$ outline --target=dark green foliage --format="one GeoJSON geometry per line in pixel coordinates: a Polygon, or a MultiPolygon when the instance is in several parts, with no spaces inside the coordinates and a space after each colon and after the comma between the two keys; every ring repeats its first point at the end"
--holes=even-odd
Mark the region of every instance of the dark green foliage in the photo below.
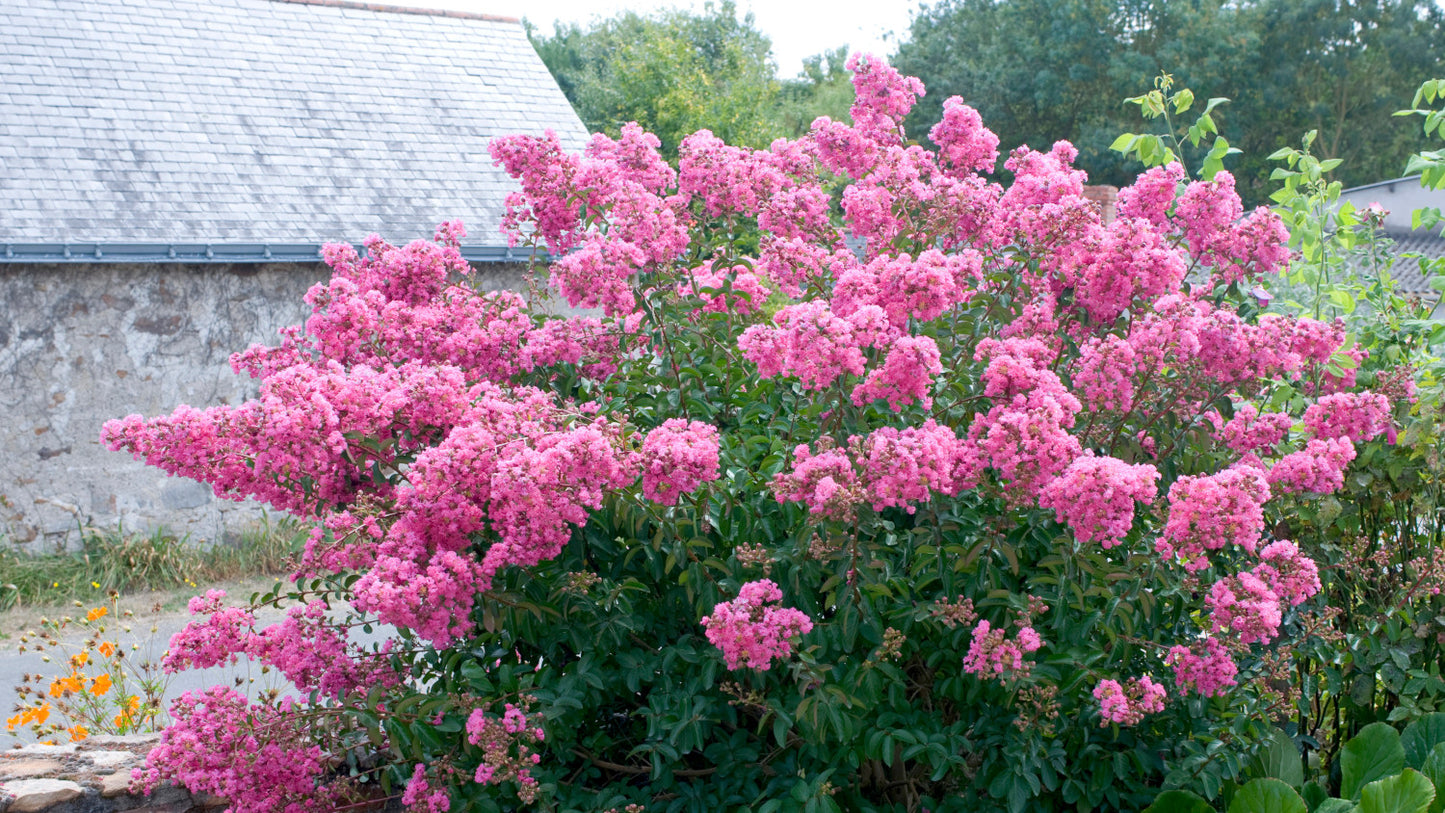
{"type": "MultiPolygon", "coordinates": [[[[1245,156],[1231,165],[1247,203],[1261,203],[1270,187],[1267,154],[1295,142],[1304,130],[1319,129],[1321,157],[1346,159],[1339,178],[1348,186],[1399,176],[1409,155],[1424,146],[1417,129],[1388,118],[1423,80],[1439,74],[1445,63],[1445,10],[1425,0],[1193,0],[1166,2],[1138,0],[942,0],[920,12],[895,61],[902,72],[922,78],[930,91],[910,120],[916,137],[923,137],[949,95],[962,95],[1007,145],[1025,143],[1042,150],[1057,139],[1070,139],[1080,150],[1079,163],[1097,183],[1126,184],[1134,170],[1108,147],[1115,135],[1135,127],[1136,112],[1118,101],[1149,89],[1140,78],[1166,72],[1202,97],[1222,96],[1234,100],[1216,113],[1222,132],[1245,156]]],[[[1199,166],[1198,156],[1185,155],[1191,166],[1199,166]]]]}

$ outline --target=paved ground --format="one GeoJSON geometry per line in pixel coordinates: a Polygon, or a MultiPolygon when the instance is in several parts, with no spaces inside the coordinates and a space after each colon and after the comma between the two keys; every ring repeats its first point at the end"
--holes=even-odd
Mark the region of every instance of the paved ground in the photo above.
{"type": "MultiPolygon", "coordinates": [[[[13,715],[14,697],[12,687],[19,685],[26,675],[41,674],[47,685],[51,678],[65,673],[64,659],[79,649],[87,636],[83,627],[76,627],[61,638],[65,654],[18,651],[21,632],[38,624],[41,613],[20,611],[0,614],[0,653],[0,721],[13,715]]],[[[121,610],[129,609],[136,614],[126,622],[133,632],[122,632],[122,624],[110,623],[105,638],[117,641],[128,648],[134,643],[140,646],[130,656],[139,663],[147,659],[158,663],[171,636],[182,629],[192,618],[184,607],[187,593],[141,595],[123,601],[121,610]]],[[[171,676],[166,692],[167,703],[184,692],[219,685],[233,685],[254,698],[271,689],[292,693],[294,687],[272,670],[264,674],[258,665],[244,658],[235,665],[188,671],[171,676]]],[[[254,592],[266,587],[265,583],[247,582],[220,586],[228,591],[229,601],[243,602],[254,592]]],[[[17,730],[18,739],[0,729],[0,749],[18,742],[34,741],[28,731],[17,730]]],[[[282,610],[268,609],[257,614],[258,628],[282,619],[282,610]]],[[[66,608],[65,614],[83,613],[87,608],[66,608]]],[[[372,638],[381,639],[386,632],[378,631],[372,638]]]]}

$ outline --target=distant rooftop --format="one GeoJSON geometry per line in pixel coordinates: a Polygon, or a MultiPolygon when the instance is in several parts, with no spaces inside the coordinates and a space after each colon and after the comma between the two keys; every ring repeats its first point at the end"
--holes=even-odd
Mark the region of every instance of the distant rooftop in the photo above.
{"type": "MultiPolygon", "coordinates": [[[[1388,211],[1383,224],[1385,235],[1393,244],[1392,251],[1397,254],[1414,253],[1433,260],[1445,256],[1445,238],[1440,237],[1439,230],[1410,229],[1412,212],[1421,207],[1445,208],[1445,191],[1422,188],[1419,175],[1386,180],[1343,190],[1338,198],[1341,204],[1347,201],[1362,209],[1372,204],[1378,204],[1388,211]]],[[[1433,291],[1420,271],[1418,261],[1402,259],[1393,266],[1392,274],[1403,291],[1418,293],[1433,291]]]]}
{"type": "Polygon", "coordinates": [[[498,227],[512,182],[486,154],[491,137],[553,129],[569,149],[581,148],[588,135],[514,18],[336,0],[0,0],[0,242],[1,246],[100,253],[122,243],[141,255],[185,243],[182,253],[218,247],[358,241],[375,231],[394,243],[429,236],[441,220],[463,219],[473,246],[503,245],[498,227]]]}

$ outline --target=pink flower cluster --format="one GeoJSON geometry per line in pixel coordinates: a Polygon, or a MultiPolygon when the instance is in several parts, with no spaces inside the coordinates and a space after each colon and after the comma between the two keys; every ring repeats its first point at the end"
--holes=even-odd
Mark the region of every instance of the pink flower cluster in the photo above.
{"type": "Polygon", "coordinates": [[[979,620],[973,629],[971,643],[963,662],[964,671],[985,680],[1028,675],[1033,663],[1025,658],[1042,647],[1043,641],[1032,626],[1021,626],[1011,640],[1002,626],[995,628],[986,620],[979,620]]]}
{"type": "Polygon", "coordinates": [[[742,315],[757,312],[767,300],[770,292],[755,274],[745,266],[737,265],[730,269],[702,266],[691,270],[691,282],[685,281],[678,284],[678,295],[691,296],[695,292],[702,302],[700,310],[704,312],[732,312],[742,315]]]}
{"type": "Polygon", "coordinates": [[[1264,530],[1263,504],[1272,496],[1264,472],[1251,466],[1237,466],[1211,475],[1182,476],[1170,487],[1168,517],[1163,533],[1156,542],[1156,549],[1164,556],[1182,556],[1189,571],[1199,570],[1209,565],[1204,553],[1232,546],[1254,553],[1264,530]]]}
{"type": "Polygon", "coordinates": [[[876,511],[895,506],[914,514],[917,504],[929,501],[934,493],[953,496],[977,484],[982,466],[974,449],[950,429],[929,419],[920,426],[901,429],[882,427],[864,437],[852,437],[847,449],[821,448],[816,455],[805,444],[795,447],[791,471],[774,476],[773,489],[779,502],[804,502],[813,514],[834,518],[846,518],[855,505],[868,501],[876,511]]]}
{"type": "Polygon", "coordinates": [[[1229,448],[1242,454],[1265,452],[1272,449],[1286,437],[1294,421],[1287,413],[1274,412],[1261,414],[1253,405],[1245,404],[1236,408],[1234,417],[1218,428],[1218,435],[1229,448]]]}
{"type": "Polygon", "coordinates": [[[1163,686],[1153,681],[1148,675],[1131,679],[1123,685],[1112,679],[1101,680],[1094,690],[1093,695],[1100,705],[1102,720],[1101,725],[1117,724],[1127,727],[1137,725],[1146,714],[1162,712],[1165,706],[1166,692],[1163,686]]]}
{"type": "Polygon", "coordinates": [[[148,754],[146,766],[132,778],[133,787],[146,794],[164,782],[173,782],[195,793],[207,793],[227,799],[231,809],[259,813],[291,813],[331,806],[333,796],[326,786],[320,785],[326,765],[326,756],[318,745],[308,744],[290,717],[297,708],[287,699],[278,705],[253,704],[233,689],[217,686],[206,690],[185,692],[171,705],[172,724],[162,731],[160,741],[148,754]]]}
{"type": "Polygon", "coordinates": [[[1177,686],[1181,689],[1193,689],[1206,697],[1221,696],[1231,687],[1236,685],[1237,665],[1224,646],[1216,638],[1206,638],[1201,646],[1191,647],[1176,645],[1169,650],[1164,663],[1174,666],[1177,686]]]}
{"type": "Polygon", "coordinates": [[[424,811],[428,813],[446,813],[451,808],[450,796],[444,788],[432,789],[427,779],[425,765],[417,763],[401,797],[402,804],[409,810],[424,811]]]}
{"type": "Polygon", "coordinates": [[[1277,637],[1282,615],[1279,598],[1264,581],[1250,571],[1216,581],[1204,601],[1211,611],[1213,626],[1216,632],[1225,631],[1233,634],[1241,644],[1267,643],[1277,637]]]}
{"type": "Polygon", "coordinates": [[[1322,396],[1317,402],[1306,409],[1303,418],[1305,425],[1317,438],[1326,439],[1347,438],[1357,443],[1362,443],[1388,432],[1393,442],[1393,424],[1389,399],[1378,393],[1364,392],[1360,393],[1338,393],[1322,396]]]}
{"type": "Polygon", "coordinates": [[[812,630],[813,622],[805,613],[793,608],[767,606],[781,601],[783,596],[777,585],[769,579],[744,583],[737,598],[717,604],[710,615],[702,619],[708,641],[722,651],[728,668],[733,671],[745,667],[767,671],[775,659],[786,659],[792,653],[793,639],[812,630]]]}
{"type": "Polygon", "coordinates": [[[694,490],[703,483],[717,479],[719,466],[718,432],[715,428],[703,422],[671,419],[645,436],[641,449],[642,483],[644,497],[665,505],[675,505],[680,495],[694,490]]]}
{"type": "Polygon", "coordinates": [[[541,787],[530,771],[541,759],[535,748],[546,739],[540,715],[528,715],[525,706],[507,703],[500,719],[480,708],[472,710],[465,725],[466,738],[470,744],[481,749],[482,754],[473,778],[477,784],[494,785],[509,781],[515,783],[518,796],[524,803],[534,802],[541,787]]]}
{"type": "Polygon", "coordinates": [[[290,608],[284,621],[256,631],[254,614],[242,608],[222,606],[225,591],[211,590],[203,597],[192,598],[189,606],[193,615],[207,614],[205,620],[193,621],[173,636],[162,662],[164,670],[171,673],[193,668],[200,669],[235,662],[240,655],[248,655],[264,665],[276,668],[299,689],[306,692],[317,691],[324,697],[339,699],[359,689],[397,685],[399,678],[386,661],[391,642],[384,643],[379,651],[365,652],[350,642],[328,620],[324,603],[318,601],[290,608]]]}
{"type": "Polygon", "coordinates": [[[844,317],[834,313],[825,301],[813,300],[784,307],[774,316],[775,327],[756,325],[748,328],[738,339],[738,345],[746,358],[757,365],[759,376],[772,377],[786,373],[798,377],[808,389],[825,389],[842,375],[862,375],[867,364],[863,349],[887,345],[890,334],[886,315],[878,306],[864,306],[844,317]]]}
{"type": "Polygon", "coordinates": [[[1105,550],[1118,546],[1133,525],[1135,501],[1151,503],[1157,495],[1158,469],[1147,464],[1131,465],[1111,457],[1095,457],[1091,451],[1086,451],[1056,478],[1044,486],[1039,495],[1039,507],[1055,509],[1058,521],[1070,526],[1078,543],[1086,544],[1097,539],[1105,550]]]}
{"type": "Polygon", "coordinates": [[[992,171],[998,159],[999,138],[984,126],[980,115],[975,109],[965,104],[960,96],[953,96],[944,101],[942,119],[929,131],[929,137],[939,148],[939,162],[959,173],[992,171]]]}
{"type": "Polygon", "coordinates": [[[1270,470],[1267,477],[1273,493],[1297,493],[1302,492],[1331,493],[1344,486],[1344,471],[1357,455],[1352,440],[1347,436],[1328,439],[1312,439],[1307,442],[1305,449],[1285,455],[1270,470]]]}

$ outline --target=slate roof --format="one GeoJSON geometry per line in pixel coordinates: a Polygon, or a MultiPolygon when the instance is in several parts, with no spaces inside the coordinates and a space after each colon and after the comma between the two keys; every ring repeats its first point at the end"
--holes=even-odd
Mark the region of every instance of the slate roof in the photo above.
{"type": "MultiPolygon", "coordinates": [[[[1397,255],[1406,254],[1416,254],[1426,259],[1434,260],[1445,256],[1445,238],[1421,229],[1411,232],[1385,234],[1392,242],[1391,252],[1397,255]]],[[[1413,293],[1433,292],[1419,266],[1418,259],[1400,257],[1392,267],[1391,272],[1402,291],[1413,293]]]]}
{"type": "Polygon", "coordinates": [[[586,143],[585,129],[514,19],[446,12],[427,12],[335,0],[0,0],[0,244],[120,243],[137,244],[314,244],[329,241],[357,242],[373,231],[394,242],[429,236],[441,220],[461,218],[469,228],[468,244],[505,245],[497,228],[512,181],[486,155],[493,136],[553,129],[572,150],[586,143]]]}

